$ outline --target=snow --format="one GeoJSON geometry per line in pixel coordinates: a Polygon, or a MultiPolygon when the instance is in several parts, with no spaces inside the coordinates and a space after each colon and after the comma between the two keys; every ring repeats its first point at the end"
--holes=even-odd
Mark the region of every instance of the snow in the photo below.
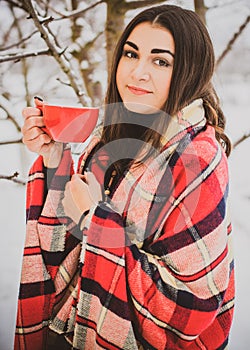
{"type": "MultiPolygon", "coordinates": [[[[250,328],[248,319],[250,312],[250,284],[248,280],[250,261],[250,255],[248,251],[250,246],[250,224],[249,220],[250,208],[250,183],[249,179],[250,165],[249,157],[250,145],[250,137],[234,149],[229,159],[231,210],[233,229],[236,275],[236,304],[235,315],[230,340],[230,350],[246,350],[250,348],[249,332],[250,328]]],[[[0,279],[1,283],[0,294],[0,350],[12,350],[16,311],[16,306],[21,266],[23,246],[25,237],[25,187],[6,180],[0,180],[0,220],[2,226],[0,252],[0,279]]],[[[249,26],[217,71],[215,78],[215,84],[223,105],[223,109],[227,117],[227,132],[234,143],[245,133],[250,131],[249,111],[250,83],[249,53],[250,47],[250,30],[249,26]]],[[[227,42],[249,13],[249,4],[246,0],[237,2],[225,1],[229,4],[221,9],[209,10],[208,15],[209,28],[214,44],[217,57],[221,54],[227,42]]],[[[42,58],[33,59],[29,79],[32,83],[32,92],[38,92],[53,104],[63,100],[65,104],[72,105],[72,101],[77,102],[71,90],[59,84],[56,80],[58,72],[53,64],[45,67],[41,64],[42,58]],[[47,87],[56,93],[48,96],[47,87]],[[42,73],[46,70],[46,74],[42,73]]],[[[9,175],[18,170],[21,179],[26,179],[28,171],[36,155],[28,151],[22,144],[0,146],[0,174],[9,175]]],[[[18,76],[18,71],[15,65],[8,65],[10,74],[3,76],[2,85],[10,85],[15,98],[11,106],[7,106],[22,124],[21,110],[25,102],[23,101],[24,89],[18,76]],[[19,85],[14,83],[15,81],[19,81],[19,85]]],[[[21,136],[10,121],[0,119],[0,141],[10,139],[17,139],[21,136]]],[[[100,82],[106,78],[106,73],[101,72],[100,82]]],[[[218,5],[218,2],[210,0],[207,5],[218,5]]],[[[192,8],[192,1],[188,1],[188,6],[192,8]]],[[[35,43],[36,50],[41,45],[35,43]]],[[[1,113],[1,119],[5,115],[1,113]]]]}

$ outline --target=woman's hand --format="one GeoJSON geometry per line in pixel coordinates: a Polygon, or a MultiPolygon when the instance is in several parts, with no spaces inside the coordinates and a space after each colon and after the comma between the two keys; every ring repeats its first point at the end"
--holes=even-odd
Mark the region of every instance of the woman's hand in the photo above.
{"type": "Polygon", "coordinates": [[[80,218],[83,213],[91,208],[92,206],[97,205],[100,200],[102,200],[102,194],[101,187],[95,176],[92,172],[85,172],[85,175],[75,174],[73,175],[70,181],[66,184],[64,196],[62,202],[64,209],[65,214],[73,220],[77,225],[80,218]]]}
{"type": "Polygon", "coordinates": [[[45,166],[52,168],[57,167],[61,159],[63,148],[63,144],[54,141],[48,134],[43,131],[44,123],[41,110],[42,110],[43,102],[36,98],[35,99],[35,103],[36,107],[27,107],[23,109],[22,114],[24,118],[24,124],[21,130],[23,135],[23,142],[27,147],[31,151],[43,156],[45,166]]]}

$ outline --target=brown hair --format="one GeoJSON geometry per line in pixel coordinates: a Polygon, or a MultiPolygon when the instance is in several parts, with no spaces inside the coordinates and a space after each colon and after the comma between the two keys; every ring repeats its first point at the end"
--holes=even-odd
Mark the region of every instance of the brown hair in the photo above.
{"type": "MultiPolygon", "coordinates": [[[[231,150],[231,145],[230,141],[224,132],[225,126],[225,118],[220,106],[218,97],[212,85],[212,77],[214,72],[215,62],[214,49],[208,32],[205,26],[199,17],[195,12],[172,5],[160,5],[145,10],[138,14],[126,27],[116,47],[110,77],[105,103],[106,103],[106,111],[104,119],[104,127],[101,140],[104,144],[122,137],[124,128],[121,124],[117,124],[119,117],[119,112],[115,114],[111,106],[122,101],[117,88],[116,79],[116,73],[119,61],[122,55],[123,47],[128,37],[134,28],[139,24],[143,22],[148,22],[166,29],[170,31],[173,37],[175,44],[175,55],[172,78],[170,88],[169,95],[165,105],[163,111],[169,115],[173,115],[189,104],[195,99],[202,98],[204,106],[207,123],[214,127],[217,140],[222,144],[228,157],[231,150]]],[[[155,148],[160,147],[160,140],[159,135],[149,129],[143,133],[143,141],[150,141],[155,148]]],[[[159,130],[166,130],[167,124],[165,121],[165,125],[161,125],[159,130]]]]}

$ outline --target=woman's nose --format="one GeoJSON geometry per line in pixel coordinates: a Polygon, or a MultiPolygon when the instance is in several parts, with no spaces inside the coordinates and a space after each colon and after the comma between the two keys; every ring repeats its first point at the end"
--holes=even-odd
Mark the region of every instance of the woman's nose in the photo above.
{"type": "Polygon", "coordinates": [[[132,72],[132,74],[133,78],[139,81],[144,80],[144,81],[148,81],[150,79],[150,75],[149,68],[146,62],[142,61],[138,61],[132,72]]]}

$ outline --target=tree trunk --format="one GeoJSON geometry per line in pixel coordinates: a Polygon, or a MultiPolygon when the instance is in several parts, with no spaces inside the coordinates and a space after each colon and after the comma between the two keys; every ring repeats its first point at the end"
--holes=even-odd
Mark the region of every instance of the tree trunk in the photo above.
{"type": "Polygon", "coordinates": [[[109,74],[110,72],[113,55],[116,44],[124,28],[125,24],[126,2],[123,0],[106,0],[107,8],[107,17],[105,31],[106,39],[107,61],[107,68],[109,74]]]}
{"type": "Polygon", "coordinates": [[[207,8],[204,2],[204,0],[194,0],[195,11],[200,17],[205,25],[206,25],[206,14],[207,8]]]}

